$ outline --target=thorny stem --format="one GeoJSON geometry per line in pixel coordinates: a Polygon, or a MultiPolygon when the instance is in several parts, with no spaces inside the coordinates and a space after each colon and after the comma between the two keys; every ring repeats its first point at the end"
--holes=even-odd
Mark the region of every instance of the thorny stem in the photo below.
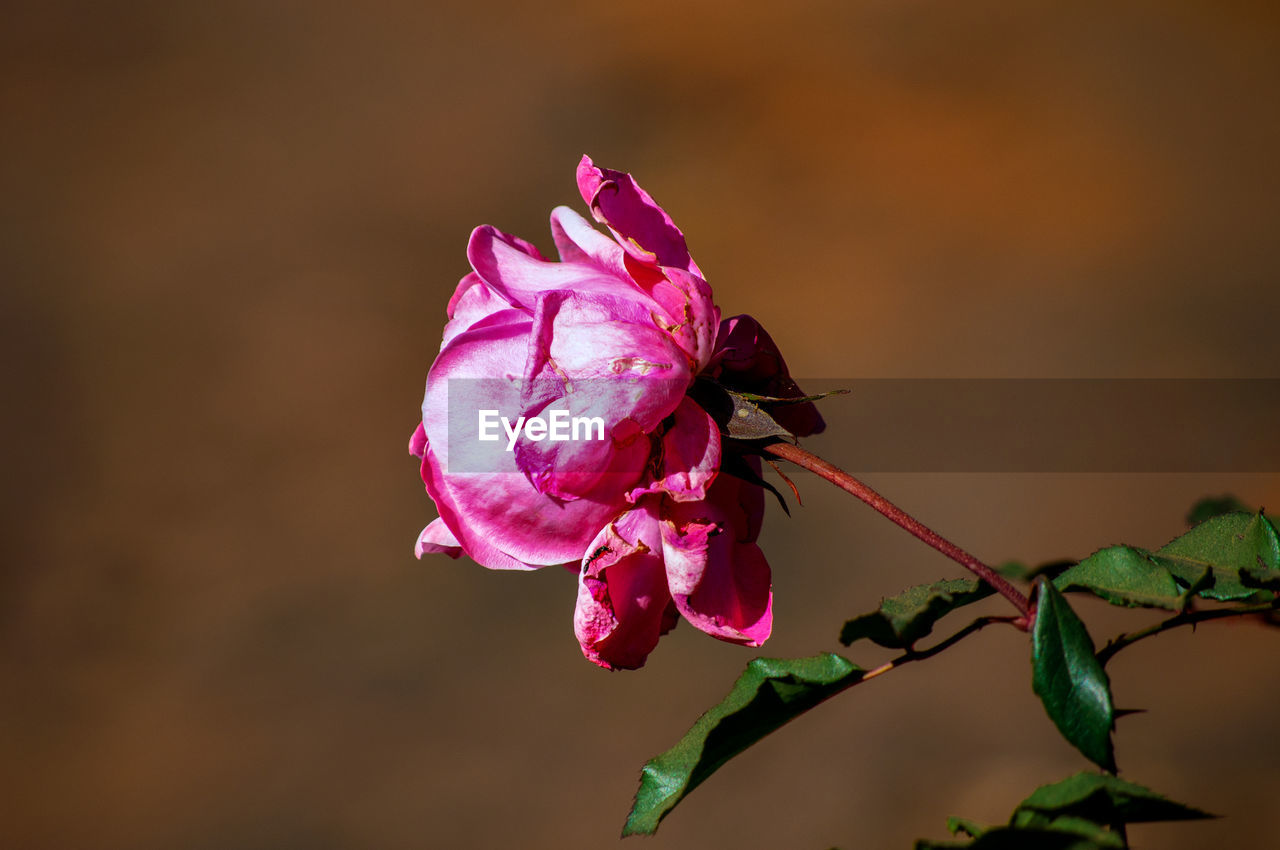
{"type": "Polygon", "coordinates": [[[925,650],[909,649],[901,655],[884,664],[865,673],[858,681],[863,681],[879,676],[907,663],[924,660],[938,654],[954,645],[970,635],[994,623],[1005,623],[1016,624],[1017,618],[992,615],[978,618],[954,634],[925,650]]]}
{"type": "Polygon", "coordinates": [[[1230,608],[1190,611],[1181,613],[1139,631],[1123,634],[1112,640],[1096,654],[1099,662],[1104,665],[1121,650],[1144,639],[1178,627],[1224,618],[1262,614],[1280,610],[1280,601],[1270,603],[1230,608]]]}
{"type": "Polygon", "coordinates": [[[856,497],[923,542],[965,567],[1005,597],[1021,612],[1022,617],[1014,623],[1025,631],[1030,627],[1032,609],[1028,599],[989,566],[939,535],[899,508],[860,480],[819,457],[791,443],[778,442],[764,446],[764,451],[792,462],[815,473],[856,497]]]}
{"type": "Polygon", "coordinates": [[[909,647],[904,653],[880,666],[866,672],[825,696],[820,702],[824,702],[849,689],[912,662],[925,660],[949,648],[970,635],[994,623],[1017,623],[1017,618],[996,616],[986,616],[978,618],[962,629],[928,649],[919,651],[909,647]]]}
{"type": "MultiPolygon", "coordinates": [[[[1104,664],[1118,651],[1136,642],[1179,626],[1228,617],[1264,614],[1280,610],[1280,600],[1269,603],[1237,608],[1189,612],[1178,615],[1146,629],[1116,638],[1097,654],[1099,661],[1104,664]]],[[[896,658],[866,672],[843,687],[827,696],[824,701],[850,688],[910,663],[930,658],[948,649],[967,637],[995,623],[1020,625],[1021,618],[993,615],[976,618],[963,628],[929,648],[922,650],[910,648],[896,658]]]]}
{"type": "Polygon", "coordinates": [[[1004,623],[1017,624],[1018,618],[991,615],[978,618],[954,634],[925,650],[907,649],[904,653],[880,666],[866,672],[823,697],[821,702],[825,702],[848,689],[889,672],[908,663],[925,660],[949,648],[970,635],[994,623],[1004,623]]]}

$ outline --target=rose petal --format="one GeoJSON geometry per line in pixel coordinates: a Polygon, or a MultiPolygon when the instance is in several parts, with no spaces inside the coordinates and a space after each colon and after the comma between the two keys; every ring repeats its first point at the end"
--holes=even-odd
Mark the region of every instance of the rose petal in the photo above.
{"type": "Polygon", "coordinates": [[[408,450],[410,454],[419,458],[423,458],[428,444],[424,428],[420,421],[411,437],[409,443],[408,450]]]}
{"type": "Polygon", "coordinates": [[[673,267],[701,276],[700,271],[690,256],[684,236],[664,210],[642,189],[629,174],[595,166],[589,157],[584,155],[576,171],[580,193],[597,220],[609,227],[627,253],[643,262],[673,267]]]}
{"type": "Polygon", "coordinates": [[[456,559],[462,554],[461,544],[449,529],[442,519],[436,519],[421,532],[415,546],[415,557],[420,559],[424,553],[442,553],[456,559]]]}
{"type": "Polygon", "coordinates": [[[517,570],[529,570],[536,569],[544,565],[525,563],[500,550],[481,534],[473,534],[461,518],[461,513],[453,501],[437,461],[428,449],[421,466],[421,476],[427,491],[440,515],[439,521],[443,523],[466,554],[482,566],[492,569],[517,570]]]}
{"type": "Polygon", "coordinates": [[[760,489],[730,476],[719,476],[703,502],[676,503],[669,500],[663,502],[661,527],[669,587],[678,610],[695,627],[722,640],[752,646],[761,646],[771,633],[772,617],[771,571],[762,551],[755,545],[751,519],[743,505],[743,489],[760,489]]]}
{"type": "Polygon", "coordinates": [[[649,294],[660,304],[672,322],[662,325],[695,362],[695,371],[702,371],[712,359],[720,321],[720,312],[714,303],[709,285],[699,276],[672,268],[665,268],[665,281],[654,286],[649,294]]]}
{"type": "Polygon", "coordinates": [[[516,462],[539,491],[568,500],[607,484],[614,492],[633,489],[645,471],[650,448],[645,432],[652,432],[678,406],[689,385],[688,359],[672,340],[650,322],[650,304],[606,294],[553,291],[539,295],[522,387],[523,415],[549,420],[553,412],[563,412],[566,422],[597,422],[587,434],[604,434],[605,439],[552,440],[552,435],[537,441],[522,435],[516,447],[516,462]]]}
{"type": "Polygon", "coordinates": [[[534,323],[529,345],[529,355],[524,374],[525,381],[532,382],[542,377],[550,380],[554,375],[563,383],[580,376],[567,374],[558,364],[551,364],[550,374],[545,374],[551,355],[551,347],[556,335],[579,333],[578,328],[584,325],[611,324],[624,322],[637,326],[636,332],[650,338],[658,328],[653,316],[654,303],[638,290],[623,293],[577,292],[570,290],[552,290],[539,293],[535,300],[534,323]]]}
{"type": "Polygon", "coordinates": [[[626,506],[623,490],[604,487],[584,493],[580,499],[566,503],[540,494],[520,470],[503,434],[495,442],[478,441],[479,410],[495,410],[514,422],[523,408],[518,378],[524,364],[532,321],[471,329],[455,338],[437,359],[429,372],[423,406],[423,426],[429,443],[423,477],[443,519],[469,555],[487,566],[514,569],[578,561],[596,531],[626,506]]]}
{"type": "Polygon", "coordinates": [[[653,324],[645,304],[600,293],[555,292],[545,294],[538,299],[525,374],[527,402],[545,404],[547,387],[570,399],[577,415],[603,415],[610,428],[621,419],[630,419],[648,433],[676,408],[692,380],[691,365],[683,349],[653,324]],[[540,395],[536,400],[530,395],[536,390],[540,395]]]}
{"type": "Polygon", "coordinates": [[[664,492],[674,501],[694,501],[706,499],[708,488],[718,473],[721,459],[721,441],[717,424],[704,410],[686,396],[681,401],[674,414],[674,421],[663,433],[661,444],[661,462],[658,472],[661,477],[629,492],[627,498],[633,502],[643,494],[664,492]]]}
{"type": "Polygon", "coordinates": [[[450,320],[444,328],[441,349],[445,347],[454,337],[494,314],[513,306],[489,288],[477,274],[469,273],[461,279],[448,305],[448,315],[450,320]]]}
{"type": "Polygon", "coordinates": [[[583,560],[574,619],[574,629],[585,656],[606,669],[633,669],[642,666],[662,635],[672,627],[675,621],[662,560],[661,535],[652,501],[647,501],[626,512],[597,535],[583,560]]]}
{"type": "Polygon", "coordinates": [[[482,226],[473,231],[468,247],[468,258],[477,274],[501,297],[530,313],[535,309],[538,295],[544,292],[558,290],[611,293],[623,296],[638,291],[634,284],[606,271],[595,263],[549,262],[510,243],[515,238],[489,226],[482,226]]]}
{"type": "Polygon", "coordinates": [[[551,228],[554,241],[563,262],[570,263],[593,264],[628,282],[632,279],[624,264],[625,253],[615,240],[600,232],[575,211],[565,205],[554,208],[551,217],[551,228]]]}
{"type": "Polygon", "coordinates": [[[630,490],[644,473],[651,450],[651,441],[629,427],[633,422],[606,424],[604,417],[584,417],[571,401],[583,394],[574,392],[569,399],[557,398],[543,406],[528,408],[528,415],[543,418],[553,430],[556,426],[555,413],[562,412],[563,431],[567,432],[569,439],[555,441],[551,432],[543,439],[535,441],[523,434],[515,446],[516,463],[538,491],[563,500],[576,499],[605,487],[620,492],[630,490]]]}

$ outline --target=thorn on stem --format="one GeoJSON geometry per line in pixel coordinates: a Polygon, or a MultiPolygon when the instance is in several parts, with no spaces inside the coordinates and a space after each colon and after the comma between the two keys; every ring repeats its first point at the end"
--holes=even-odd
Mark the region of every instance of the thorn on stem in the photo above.
{"type": "Polygon", "coordinates": [[[803,507],[803,503],[797,487],[794,483],[782,470],[777,462],[772,459],[767,459],[767,461],[774,470],[790,488],[798,504],[803,507]]]}

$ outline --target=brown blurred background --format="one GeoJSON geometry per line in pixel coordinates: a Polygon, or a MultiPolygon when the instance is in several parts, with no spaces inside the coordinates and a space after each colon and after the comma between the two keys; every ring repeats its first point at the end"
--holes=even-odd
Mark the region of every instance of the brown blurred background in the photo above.
{"type": "MultiPolygon", "coordinates": [[[[679,627],[639,673],[607,674],[580,658],[570,627],[575,580],[563,571],[493,574],[465,561],[412,559],[413,538],[433,514],[405,448],[471,227],[486,221],[549,247],[548,211],[577,199],[572,172],[581,153],[635,174],[681,224],[725,311],[761,316],[801,377],[1279,377],[1280,13],[1269,3],[931,4],[909,2],[341,4],[235,0],[214,4],[154,2],[18,4],[0,29],[0,345],[10,378],[0,616],[0,846],[18,848],[614,847],[643,760],[670,745],[754,654],[679,627]]],[[[1086,766],[1053,732],[1029,690],[1025,641],[991,629],[939,660],[894,674],[820,709],[729,765],[676,810],[647,848],[906,848],[917,835],[941,836],[948,813],[998,821],[1033,787],[1086,766]]],[[[1265,846],[1280,790],[1280,633],[1218,623],[1134,647],[1111,666],[1120,705],[1152,710],[1121,721],[1117,752],[1127,777],[1229,817],[1213,823],[1134,829],[1135,847],[1265,846]]],[[[1280,506],[1277,475],[875,475],[870,482],[962,545],[991,560],[1078,557],[1113,541],[1156,546],[1176,534],[1196,497],[1230,490],[1248,503],[1280,506]]],[[[804,504],[790,520],[773,510],[763,540],[776,574],[775,655],[833,650],[840,622],[906,585],[958,570],[816,479],[802,477],[804,504]]],[[[1148,618],[1081,603],[1097,638],[1148,618]]],[[[859,438],[836,427],[813,448],[859,438]]]]}

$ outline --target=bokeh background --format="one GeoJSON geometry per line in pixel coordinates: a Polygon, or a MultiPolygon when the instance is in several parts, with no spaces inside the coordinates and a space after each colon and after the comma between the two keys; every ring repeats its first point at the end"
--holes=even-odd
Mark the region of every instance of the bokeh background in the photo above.
{"type": "MultiPolygon", "coordinates": [[[[206,4],[137,1],[11,4],[0,32],[0,348],[8,376],[0,612],[0,845],[16,848],[614,847],[642,762],[674,741],[754,654],[679,627],[638,673],[607,674],[581,659],[570,629],[575,579],[564,571],[492,574],[466,561],[412,559],[414,535],[434,515],[405,448],[471,227],[486,221],[551,248],[545,217],[556,203],[578,204],[572,173],[580,154],[634,173],[681,224],[725,311],[761,316],[801,377],[1279,377],[1280,6],[1246,2],[1071,4],[870,2],[341,4],[258,0],[206,4]]],[[[906,847],[919,835],[942,837],[947,814],[999,821],[1029,789],[1086,766],[1053,732],[1028,687],[1025,642],[993,628],[932,663],[908,668],[825,706],[736,760],[689,798],[645,847],[906,847]]],[[[1226,816],[1221,822],[1133,829],[1135,847],[1262,846],[1275,835],[1271,812],[1280,793],[1280,632],[1215,623],[1135,647],[1112,664],[1118,702],[1152,711],[1121,721],[1117,752],[1127,777],[1226,816]]],[[[1280,506],[1277,475],[873,474],[870,483],[986,559],[1079,557],[1110,542],[1161,545],[1197,496],[1231,491],[1250,504],[1280,506]]],[[[907,584],[957,574],[953,566],[811,476],[800,477],[805,507],[769,516],[763,543],[776,571],[775,655],[833,650],[839,623],[907,584]]],[[[1081,603],[1097,637],[1143,618],[1081,603]]],[[[859,438],[836,427],[813,448],[859,438]]]]}

